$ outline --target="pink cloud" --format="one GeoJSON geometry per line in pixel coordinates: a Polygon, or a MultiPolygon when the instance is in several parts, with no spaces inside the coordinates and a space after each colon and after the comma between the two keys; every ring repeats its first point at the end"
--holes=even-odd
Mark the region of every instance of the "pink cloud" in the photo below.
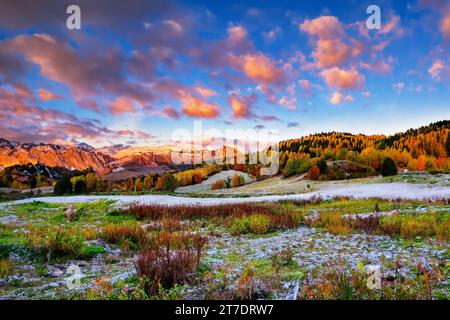
{"type": "Polygon", "coordinates": [[[213,96],[217,94],[217,92],[211,89],[206,88],[201,86],[196,86],[195,89],[200,95],[207,98],[213,96]]]}
{"type": "Polygon", "coordinates": [[[110,112],[115,115],[119,115],[123,113],[130,113],[136,111],[134,105],[133,101],[132,101],[126,97],[120,96],[122,97],[117,97],[115,100],[110,103],[110,112]]]}
{"type": "Polygon", "coordinates": [[[342,65],[358,55],[363,51],[364,47],[363,42],[354,40],[347,36],[344,30],[344,27],[336,17],[332,16],[322,16],[312,20],[307,19],[299,25],[300,30],[306,32],[311,38],[316,47],[312,53],[318,68],[328,68],[342,65]],[[346,41],[351,43],[351,45],[347,44],[346,41]]]}
{"type": "Polygon", "coordinates": [[[361,89],[364,85],[365,77],[356,70],[353,69],[347,70],[335,67],[330,69],[324,70],[321,74],[325,81],[329,87],[336,87],[340,89],[361,89]]]}
{"type": "Polygon", "coordinates": [[[250,79],[260,84],[265,85],[276,85],[282,83],[284,80],[284,75],[282,71],[276,67],[275,63],[271,59],[260,53],[256,54],[249,54],[241,56],[231,56],[231,62],[234,67],[240,69],[250,79]]]}
{"type": "Polygon", "coordinates": [[[234,45],[238,45],[241,44],[246,40],[247,36],[247,31],[244,27],[240,26],[230,26],[228,29],[228,41],[234,45]]]}
{"type": "Polygon", "coordinates": [[[35,91],[38,93],[39,97],[42,101],[46,101],[58,99],[62,98],[60,96],[53,93],[49,91],[43,89],[39,89],[35,91]]]}
{"type": "Polygon", "coordinates": [[[322,16],[312,20],[306,19],[303,23],[299,25],[300,29],[307,33],[318,37],[322,39],[334,39],[339,37],[343,35],[344,31],[343,30],[343,26],[337,18],[333,16],[322,16]]]}
{"type": "Polygon", "coordinates": [[[233,111],[233,117],[236,118],[250,118],[252,115],[252,110],[251,110],[257,99],[257,96],[254,94],[247,96],[241,96],[235,93],[231,93],[228,98],[228,101],[233,111]]]}
{"type": "Polygon", "coordinates": [[[381,24],[381,28],[379,31],[380,34],[392,34],[396,36],[400,36],[404,34],[404,30],[401,26],[401,20],[399,16],[395,15],[391,15],[388,21],[384,23],[381,24]]]}
{"type": "Polygon", "coordinates": [[[274,28],[269,31],[263,33],[263,37],[266,42],[272,42],[276,40],[276,39],[282,31],[281,28],[277,27],[274,28]]]}
{"type": "Polygon", "coordinates": [[[299,79],[299,85],[302,89],[305,96],[311,96],[313,94],[312,89],[312,85],[311,81],[305,79],[301,79],[300,81],[299,79]]]}
{"type": "Polygon", "coordinates": [[[182,104],[182,110],[187,116],[194,117],[210,119],[218,117],[219,113],[219,108],[217,104],[209,103],[191,94],[182,91],[180,100],[182,104]]]}
{"type": "Polygon", "coordinates": [[[438,81],[441,80],[443,72],[444,73],[449,73],[449,71],[445,66],[442,60],[436,60],[428,70],[428,72],[431,76],[433,79],[438,81]]]}
{"type": "Polygon", "coordinates": [[[84,119],[79,118],[71,114],[52,109],[44,109],[31,105],[33,101],[33,97],[29,91],[24,88],[18,87],[13,90],[7,90],[0,87],[0,109],[3,111],[0,114],[0,121],[3,125],[1,134],[3,138],[13,141],[39,143],[44,142],[48,143],[62,141],[84,141],[101,142],[108,141],[120,138],[133,139],[148,138],[152,135],[138,130],[129,130],[125,132],[122,130],[111,130],[104,127],[96,120],[84,119]]]}
{"type": "Polygon", "coordinates": [[[366,63],[361,63],[361,67],[365,69],[369,70],[376,73],[387,74],[391,72],[391,65],[390,65],[384,61],[380,60],[381,61],[377,61],[366,63]]]}
{"type": "Polygon", "coordinates": [[[337,91],[335,92],[334,92],[330,99],[330,103],[335,105],[338,104],[345,102],[350,102],[354,101],[354,98],[350,95],[344,96],[341,92],[337,91]]]}
{"type": "Polygon", "coordinates": [[[440,23],[440,30],[446,40],[449,40],[450,38],[450,9],[445,16],[442,19],[440,23]]]}
{"type": "Polygon", "coordinates": [[[293,83],[287,87],[287,95],[282,96],[278,101],[279,104],[283,106],[292,111],[296,110],[297,104],[296,89],[296,85],[297,84],[293,83]]]}
{"type": "Polygon", "coordinates": [[[38,66],[41,74],[45,78],[65,84],[69,87],[76,100],[83,107],[87,106],[82,102],[94,100],[98,96],[106,93],[115,96],[126,96],[143,104],[154,100],[153,94],[140,83],[130,82],[126,75],[123,71],[126,65],[126,60],[119,51],[112,49],[107,51],[97,50],[91,47],[89,51],[77,50],[49,35],[43,34],[17,36],[12,39],[0,42],[0,52],[20,54],[29,62],[38,66]]]}
{"type": "Polygon", "coordinates": [[[172,119],[176,119],[176,120],[180,118],[179,114],[175,108],[168,106],[162,109],[161,113],[167,117],[172,119]]]}

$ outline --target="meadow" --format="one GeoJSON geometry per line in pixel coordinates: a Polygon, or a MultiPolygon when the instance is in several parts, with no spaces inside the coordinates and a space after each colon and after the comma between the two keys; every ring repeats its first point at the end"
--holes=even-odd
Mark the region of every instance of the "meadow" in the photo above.
{"type": "Polygon", "coordinates": [[[432,201],[335,198],[326,201],[317,197],[309,200],[214,205],[208,206],[180,205],[176,206],[132,204],[127,206],[111,200],[101,200],[88,203],[60,204],[38,201],[0,207],[0,299],[270,299],[449,299],[449,275],[450,205],[448,201],[432,201]],[[370,289],[367,284],[372,266],[380,268],[380,288],[370,289]],[[78,282],[75,287],[68,284],[74,266],[79,267],[78,282]]]}

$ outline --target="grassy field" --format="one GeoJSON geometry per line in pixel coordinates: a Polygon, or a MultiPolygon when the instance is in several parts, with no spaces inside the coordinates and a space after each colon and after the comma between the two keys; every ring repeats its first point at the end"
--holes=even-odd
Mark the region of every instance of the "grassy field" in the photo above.
{"type": "Polygon", "coordinates": [[[449,299],[449,269],[450,206],[447,202],[391,201],[377,199],[355,200],[342,198],[325,201],[320,200],[258,204],[223,205],[199,207],[184,206],[168,207],[157,205],[133,206],[122,209],[113,201],[101,201],[71,205],[38,202],[0,208],[0,299],[207,299],[449,299]],[[374,265],[381,269],[381,287],[375,290],[367,288],[370,267],[374,265]],[[71,286],[75,269],[78,282],[71,286]]]}

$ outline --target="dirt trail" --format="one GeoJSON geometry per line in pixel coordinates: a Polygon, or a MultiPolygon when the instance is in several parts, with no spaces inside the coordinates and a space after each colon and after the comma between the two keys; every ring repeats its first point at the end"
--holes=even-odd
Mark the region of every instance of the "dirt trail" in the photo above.
{"type": "Polygon", "coordinates": [[[67,196],[47,197],[31,198],[5,203],[0,203],[0,208],[13,204],[22,204],[38,200],[51,203],[75,203],[96,201],[102,199],[114,200],[123,205],[134,203],[149,204],[174,205],[208,205],[259,202],[270,202],[284,200],[307,200],[318,196],[324,199],[328,199],[338,196],[346,196],[359,199],[364,198],[382,198],[386,199],[425,200],[450,199],[450,187],[434,186],[419,184],[395,183],[373,183],[371,184],[339,185],[330,185],[322,187],[320,190],[312,192],[299,194],[258,196],[241,198],[200,198],[184,197],[165,195],[143,195],[129,196],[125,195],[83,196],[67,196]]]}

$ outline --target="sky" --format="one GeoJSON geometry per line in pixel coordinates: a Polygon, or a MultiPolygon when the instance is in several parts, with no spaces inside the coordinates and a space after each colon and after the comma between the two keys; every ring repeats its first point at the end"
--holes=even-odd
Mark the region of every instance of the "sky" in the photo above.
{"type": "Polygon", "coordinates": [[[203,128],[215,128],[222,132],[231,128],[263,130],[273,130],[282,139],[295,138],[312,133],[334,131],[370,134],[389,134],[450,118],[450,2],[445,0],[391,1],[158,1],[129,0],[125,1],[49,1],[3,0],[0,5],[0,137],[14,142],[70,144],[84,142],[97,147],[119,144],[138,146],[168,144],[175,129],[193,130],[195,121],[201,121],[203,128]],[[66,26],[66,7],[75,3],[81,8],[81,30],[69,30],[66,26]],[[381,28],[370,30],[366,27],[367,6],[377,4],[381,10],[381,28]]]}

